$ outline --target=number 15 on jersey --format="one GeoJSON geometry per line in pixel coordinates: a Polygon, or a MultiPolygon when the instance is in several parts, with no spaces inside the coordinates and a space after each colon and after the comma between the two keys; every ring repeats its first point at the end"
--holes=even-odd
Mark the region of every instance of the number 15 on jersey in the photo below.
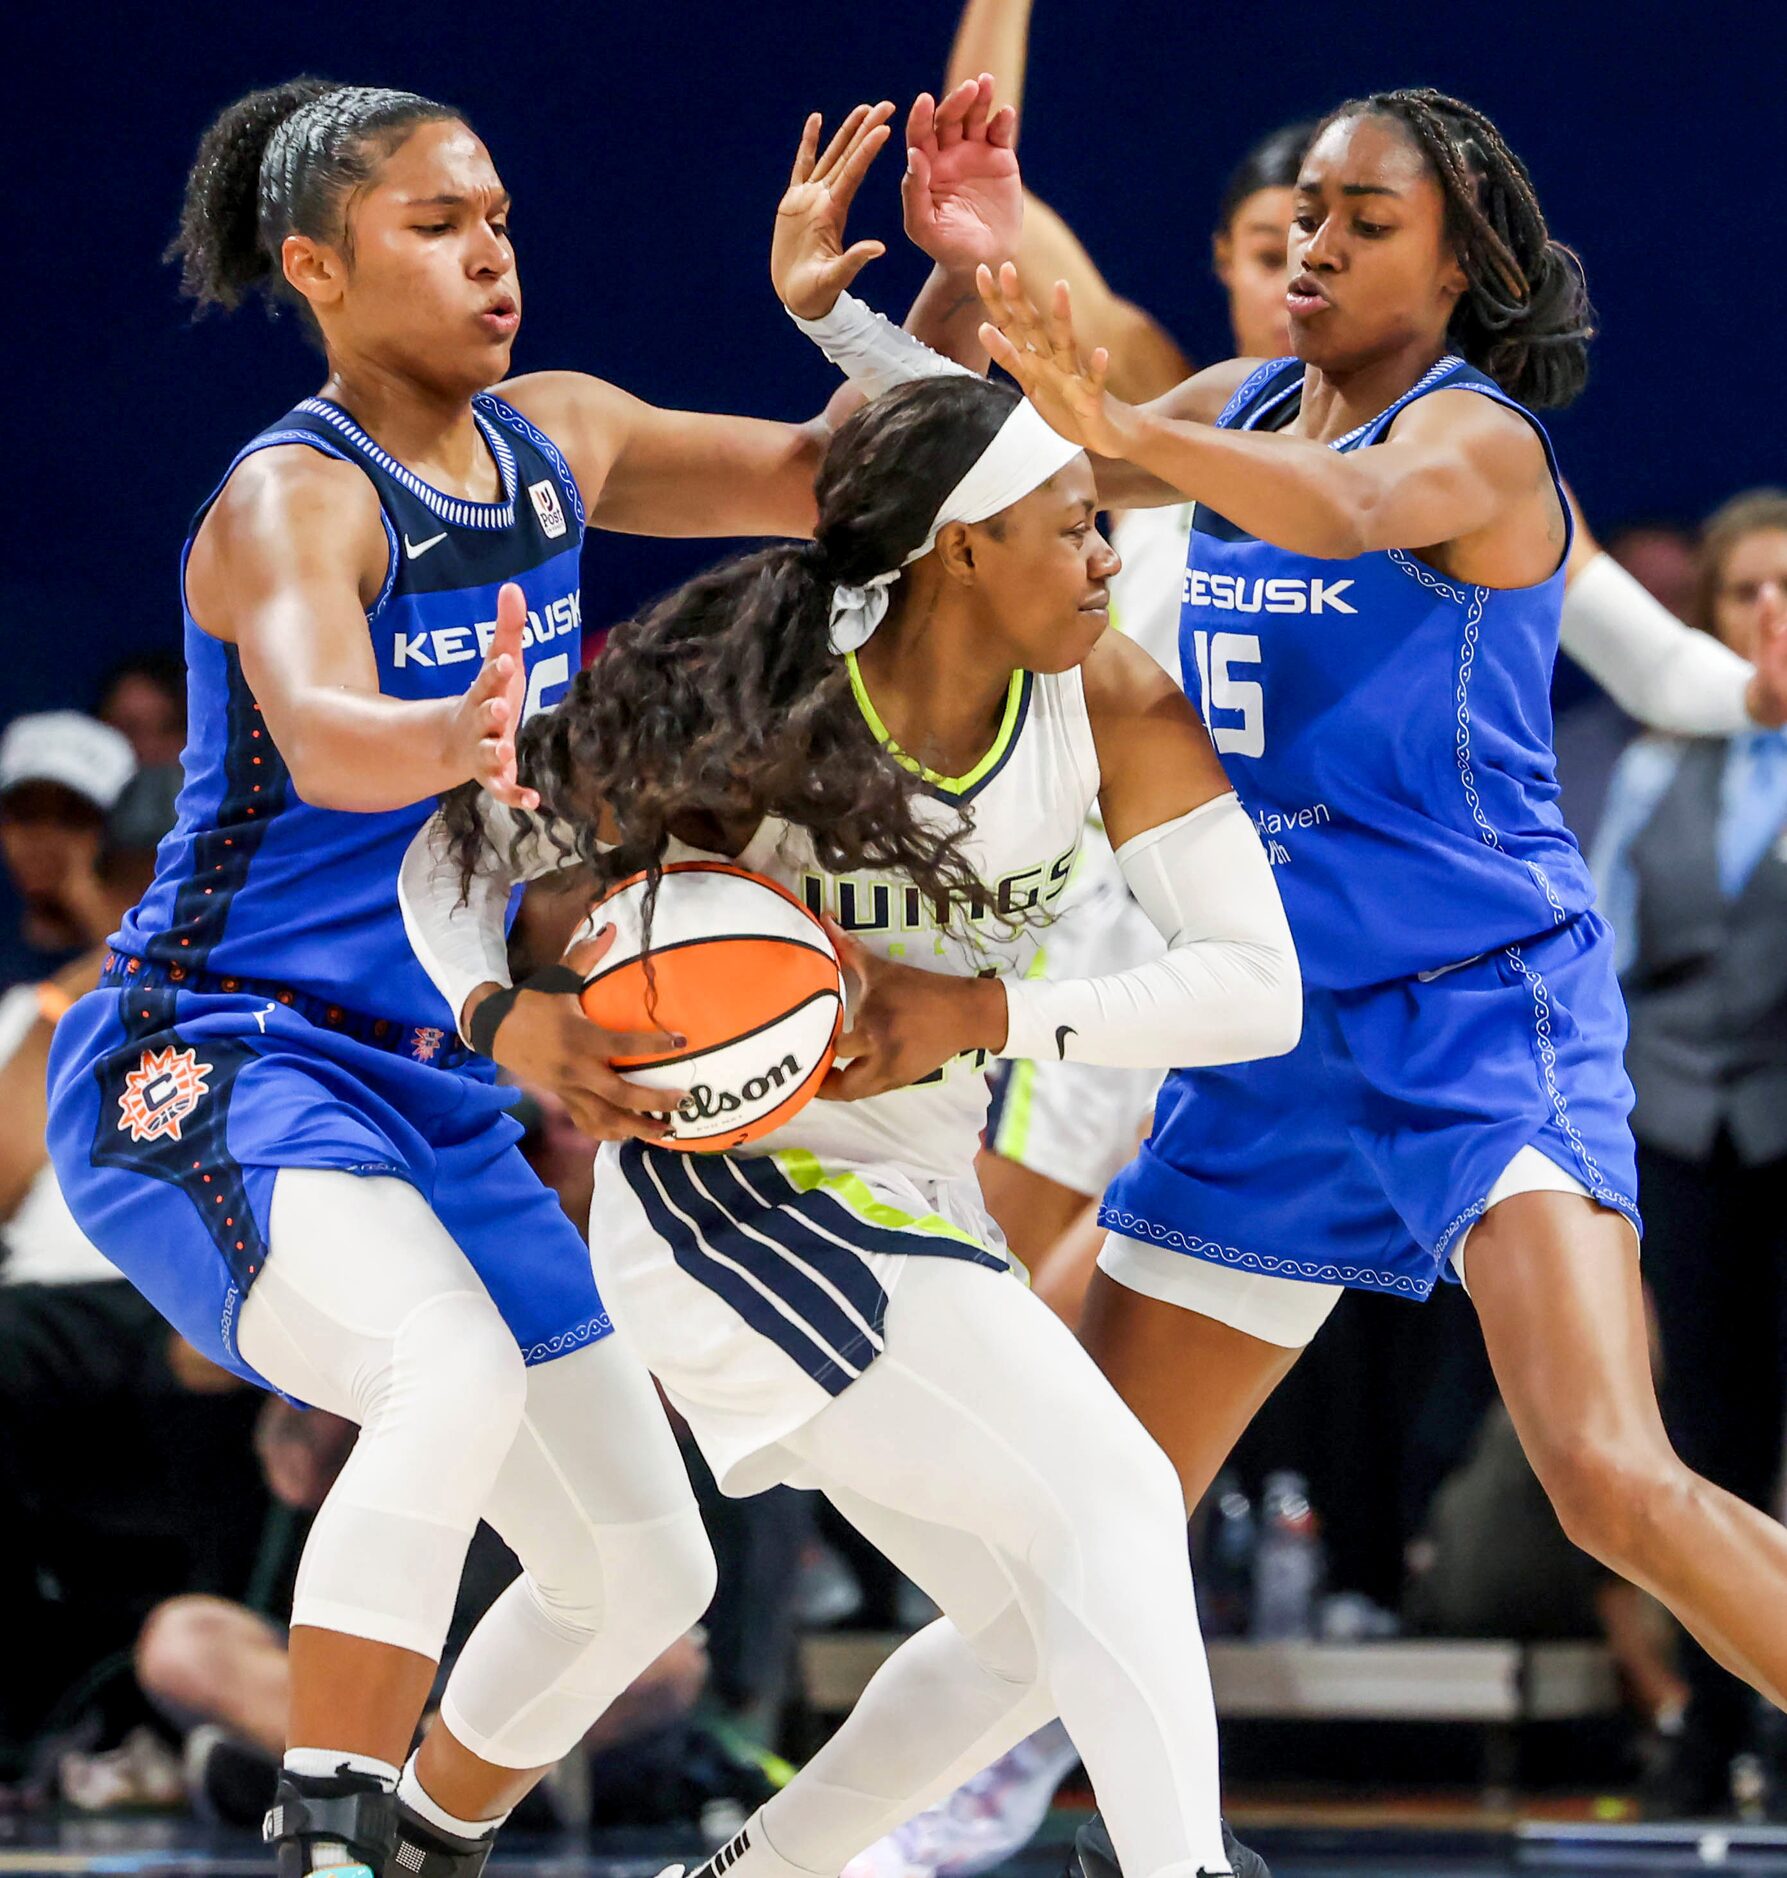
{"type": "Polygon", "coordinates": [[[1261,649],[1258,635],[1223,631],[1210,632],[1199,628],[1192,636],[1206,723],[1217,752],[1255,758],[1263,756],[1265,745],[1263,690],[1257,679],[1235,676],[1237,668],[1261,666],[1261,649]]]}

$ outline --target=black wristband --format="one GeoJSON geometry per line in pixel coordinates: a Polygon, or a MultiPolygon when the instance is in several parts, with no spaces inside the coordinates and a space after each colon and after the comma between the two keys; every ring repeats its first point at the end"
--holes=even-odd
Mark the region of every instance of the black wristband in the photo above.
{"type": "Polygon", "coordinates": [[[568,996],[582,991],[585,982],[582,975],[560,962],[543,968],[519,985],[501,988],[484,999],[473,1012],[466,1031],[466,1039],[475,1052],[492,1058],[496,1033],[523,990],[568,996]]]}

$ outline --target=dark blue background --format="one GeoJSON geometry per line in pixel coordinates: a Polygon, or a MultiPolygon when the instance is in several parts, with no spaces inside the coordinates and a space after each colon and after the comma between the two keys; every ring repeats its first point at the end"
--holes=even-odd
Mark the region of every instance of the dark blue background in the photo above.
{"type": "MultiPolygon", "coordinates": [[[[184,166],[207,117],[241,91],[303,71],[418,89],[464,105],[513,190],[526,308],[517,368],[581,366],[654,400],[800,417],[819,407],[832,381],[774,304],[765,269],[767,230],[803,113],[935,85],[954,23],[954,0],[661,0],[654,6],[236,2],[133,10],[37,9],[37,45],[15,37],[4,134],[15,301],[7,549],[0,582],[9,649],[0,711],[87,700],[99,672],[122,651],[176,637],[175,563],[186,518],[248,434],[317,385],[319,370],[290,317],[272,326],[255,309],[193,325],[158,257],[174,226],[184,166]]],[[[1484,105],[1532,167],[1555,231],[1584,253],[1605,326],[1588,395],[1557,427],[1567,470],[1602,524],[1653,511],[1698,515],[1738,486],[1786,477],[1777,327],[1783,302],[1781,103],[1787,32],[1779,5],[1630,8],[1401,4],[1203,6],[1173,0],[1038,0],[1023,151],[1030,182],[1080,229],[1116,284],[1167,319],[1199,358],[1222,347],[1222,306],[1206,269],[1212,204],[1231,160],[1264,127],[1376,86],[1430,81],[1484,105]]],[[[714,553],[710,547],[595,537],[586,561],[586,619],[606,623],[714,553]]],[[[859,207],[859,232],[897,237],[896,155],[885,156],[859,207]]],[[[871,298],[902,310],[921,268],[898,249],[866,278],[871,298]]]]}

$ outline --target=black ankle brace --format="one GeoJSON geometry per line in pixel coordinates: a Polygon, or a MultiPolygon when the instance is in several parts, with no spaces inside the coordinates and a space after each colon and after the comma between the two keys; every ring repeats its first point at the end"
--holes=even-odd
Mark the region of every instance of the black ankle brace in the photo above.
{"type": "Polygon", "coordinates": [[[466,1838],[448,1832],[422,1818],[400,1799],[397,1806],[397,1837],[389,1868],[390,1878],[479,1878],[495,1840],[494,1828],[475,1838],[466,1838]]]}
{"type": "Polygon", "coordinates": [[[276,1848],[278,1878],[308,1878],[312,1872],[331,1867],[362,1865],[381,1875],[397,1843],[397,1811],[395,1794],[372,1776],[345,1772],[329,1776],[296,1775],[282,1769],[273,1805],[263,1822],[262,1839],[276,1848]]]}

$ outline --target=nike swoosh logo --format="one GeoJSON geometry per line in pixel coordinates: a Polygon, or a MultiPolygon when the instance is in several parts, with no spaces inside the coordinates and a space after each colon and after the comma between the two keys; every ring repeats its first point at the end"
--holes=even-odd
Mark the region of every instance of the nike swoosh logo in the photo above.
{"type": "Polygon", "coordinates": [[[1057,1027],[1055,1037],[1059,1059],[1065,1062],[1065,1044],[1068,1037],[1077,1035],[1077,1031],[1071,1026],[1062,1025],[1057,1027]]]}
{"type": "Polygon", "coordinates": [[[430,549],[445,539],[447,531],[443,531],[418,543],[410,540],[406,533],[403,538],[406,551],[409,559],[419,558],[430,549]]]}

